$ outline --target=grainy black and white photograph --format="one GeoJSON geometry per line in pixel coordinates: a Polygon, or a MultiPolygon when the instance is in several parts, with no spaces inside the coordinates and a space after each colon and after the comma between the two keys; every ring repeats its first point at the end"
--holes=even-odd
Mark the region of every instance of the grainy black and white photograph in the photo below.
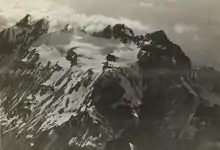
{"type": "Polygon", "coordinates": [[[0,132],[0,150],[220,150],[220,0],[0,0],[0,132]]]}

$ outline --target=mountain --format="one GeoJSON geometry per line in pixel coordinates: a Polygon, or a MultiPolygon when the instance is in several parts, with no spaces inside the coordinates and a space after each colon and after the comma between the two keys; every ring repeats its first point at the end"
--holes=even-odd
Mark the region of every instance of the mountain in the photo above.
{"type": "Polygon", "coordinates": [[[117,38],[114,34],[116,25],[110,25],[111,29],[106,31],[112,36],[105,36],[106,28],[101,31],[92,34],[83,29],[68,29],[67,25],[64,30],[51,32],[47,18],[33,21],[28,15],[14,26],[0,32],[0,55],[1,63],[0,67],[1,131],[1,148],[5,150],[76,150],[128,150],[132,149],[143,150],[149,149],[154,150],[160,149],[171,150],[183,149],[196,150],[202,150],[219,149],[220,129],[220,73],[213,68],[207,67],[192,68],[191,60],[180,47],[169,40],[165,33],[161,30],[141,36],[134,36],[117,28],[117,38]]]}

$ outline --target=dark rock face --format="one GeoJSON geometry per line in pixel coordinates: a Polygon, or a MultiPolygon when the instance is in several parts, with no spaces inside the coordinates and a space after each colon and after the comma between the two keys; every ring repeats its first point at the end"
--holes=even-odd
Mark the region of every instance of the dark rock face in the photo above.
{"type": "Polygon", "coordinates": [[[101,32],[94,33],[93,36],[101,37],[110,39],[112,38],[116,39],[120,39],[122,43],[126,43],[130,42],[133,38],[134,37],[134,33],[132,29],[123,24],[117,24],[113,26],[109,25],[104,28],[101,32]]]}
{"type": "MultiPolygon", "coordinates": [[[[0,35],[0,44],[6,47],[1,49],[1,57],[8,55],[16,56],[13,62],[4,72],[0,74],[0,89],[2,130],[3,142],[2,146],[4,150],[18,149],[25,150],[52,150],[57,149],[70,150],[74,149],[81,150],[131,150],[132,143],[137,150],[144,150],[148,149],[155,150],[159,149],[170,150],[184,149],[193,150],[209,150],[212,148],[218,150],[218,144],[220,137],[220,121],[219,117],[220,113],[219,99],[220,91],[220,73],[214,69],[205,67],[195,69],[191,68],[191,62],[189,58],[178,45],[171,42],[163,31],[157,31],[145,36],[136,36],[130,31],[126,31],[134,43],[139,43],[140,51],[137,56],[138,61],[133,64],[126,67],[115,67],[107,68],[98,73],[91,68],[84,72],[77,70],[77,64],[80,57],[75,51],[75,47],[67,50],[66,60],[70,61],[72,65],[67,69],[61,67],[58,63],[54,64],[49,60],[46,64],[42,64],[37,49],[30,49],[30,45],[38,38],[48,30],[48,23],[44,19],[31,23],[28,15],[20,22],[16,24],[17,28],[9,28],[2,31],[0,35]],[[9,43],[15,44],[11,48],[9,43]],[[142,41],[148,41],[147,44],[142,41]],[[17,32],[17,29],[22,32],[17,32]]],[[[114,27],[114,31],[121,31],[116,33],[110,32],[110,25],[105,30],[105,37],[109,38],[114,35],[117,38],[124,35],[126,26],[119,24],[114,27]]],[[[116,61],[116,57],[110,54],[106,57],[107,61],[116,61]]]]}
{"type": "Polygon", "coordinates": [[[112,31],[112,28],[109,24],[103,31],[103,37],[108,38],[112,38],[112,33],[113,35],[112,31]]]}
{"type": "Polygon", "coordinates": [[[152,33],[149,35],[148,36],[149,39],[152,40],[152,43],[157,44],[163,45],[167,45],[171,42],[170,41],[163,30],[158,30],[160,31],[156,31],[152,33]]]}
{"type": "Polygon", "coordinates": [[[117,57],[111,54],[108,54],[106,57],[107,62],[108,61],[112,61],[115,62],[117,58],[115,58],[117,57]]]}
{"type": "Polygon", "coordinates": [[[19,49],[21,51],[18,51],[19,54],[23,54],[31,44],[33,42],[39,38],[42,34],[47,32],[48,28],[49,28],[47,20],[43,19],[36,22],[31,22],[27,19],[31,16],[27,15],[18,23],[13,27],[6,29],[0,32],[0,54],[11,54],[17,50],[19,49]]]}
{"type": "Polygon", "coordinates": [[[19,21],[21,22],[16,23],[16,26],[21,27],[31,27],[29,25],[30,17],[31,17],[28,13],[24,18],[19,21]]]}
{"type": "Polygon", "coordinates": [[[75,65],[77,62],[77,60],[78,56],[76,52],[74,52],[75,48],[70,48],[72,49],[68,50],[67,54],[66,59],[71,62],[71,65],[75,65]]]}
{"type": "Polygon", "coordinates": [[[149,38],[150,42],[151,43],[142,45],[137,57],[139,59],[138,63],[142,66],[149,68],[157,69],[158,68],[165,68],[181,70],[187,69],[191,69],[191,61],[188,56],[185,55],[181,48],[177,45],[172,43],[167,37],[164,32],[160,30],[152,33],[153,34],[149,34],[149,38]]]}
{"type": "Polygon", "coordinates": [[[123,24],[117,24],[113,26],[113,37],[117,39],[117,38],[122,39],[127,38],[125,37],[129,36],[133,37],[134,35],[133,31],[131,31],[133,30],[127,27],[123,24]]]}

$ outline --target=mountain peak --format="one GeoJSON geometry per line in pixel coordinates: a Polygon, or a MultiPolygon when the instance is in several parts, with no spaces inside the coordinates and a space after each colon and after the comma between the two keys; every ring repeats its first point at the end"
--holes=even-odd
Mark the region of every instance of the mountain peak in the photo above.
{"type": "MultiPolygon", "coordinates": [[[[53,32],[49,32],[49,22],[45,19],[30,22],[28,14],[13,27],[0,31],[0,47],[2,70],[0,76],[1,80],[0,85],[1,113],[3,141],[3,148],[8,149],[14,148],[31,150],[74,149],[90,149],[119,150],[135,148],[142,149],[149,147],[153,149],[165,147],[167,140],[176,149],[180,148],[179,139],[189,140],[191,138],[201,138],[203,133],[192,132],[193,128],[200,131],[201,125],[205,120],[205,130],[209,131],[209,126],[215,126],[219,121],[218,117],[209,118],[209,113],[218,114],[220,109],[218,105],[220,78],[219,72],[210,68],[192,68],[191,61],[179,46],[170,41],[163,30],[136,36],[132,29],[123,24],[109,25],[101,31],[92,33],[75,29],[67,29],[53,32]],[[161,142],[161,147],[157,144],[152,144],[156,141],[161,142]],[[147,142],[142,139],[147,139],[152,142],[147,142]]],[[[190,145],[193,150],[196,145],[190,145]]]]}

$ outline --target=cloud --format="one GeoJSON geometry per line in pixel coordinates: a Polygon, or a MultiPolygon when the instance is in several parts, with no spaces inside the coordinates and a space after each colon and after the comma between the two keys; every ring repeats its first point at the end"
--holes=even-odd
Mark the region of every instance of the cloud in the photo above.
{"type": "Polygon", "coordinates": [[[150,8],[154,8],[155,6],[153,3],[147,0],[141,0],[140,5],[140,6],[150,8]]]}
{"type": "Polygon", "coordinates": [[[179,1],[177,0],[165,0],[165,2],[171,3],[175,3],[179,1]]]}
{"type": "Polygon", "coordinates": [[[141,21],[129,19],[125,17],[111,17],[100,14],[91,15],[87,15],[82,13],[76,13],[74,9],[73,9],[68,6],[62,6],[62,7],[55,9],[54,10],[47,13],[47,17],[48,15],[50,19],[50,25],[53,30],[57,30],[64,27],[65,24],[69,24],[73,26],[73,27],[77,27],[81,29],[83,29],[89,33],[97,32],[102,30],[108,25],[114,25],[120,23],[126,24],[127,26],[131,28],[135,31],[139,33],[142,33],[151,29],[151,27],[142,23],[141,22],[141,21]]]}
{"type": "Polygon", "coordinates": [[[135,20],[131,20],[123,17],[118,18],[103,16],[105,15],[96,15],[88,16],[84,14],[80,14],[76,17],[78,18],[73,17],[72,20],[73,23],[77,24],[82,28],[90,32],[96,31],[95,32],[102,30],[105,26],[111,24],[109,25],[114,25],[118,23],[123,23],[127,25],[129,27],[135,30],[144,31],[149,30],[150,27],[143,24],[139,21],[135,20]]]}
{"type": "Polygon", "coordinates": [[[197,42],[198,42],[202,40],[198,35],[194,35],[193,40],[197,42]]]}
{"type": "Polygon", "coordinates": [[[1,0],[0,2],[0,6],[5,6],[0,8],[0,15],[4,16],[8,18],[11,18],[16,20],[28,13],[30,13],[36,16],[46,13],[44,12],[48,10],[54,5],[48,1],[42,0],[35,1],[25,0],[1,0]]]}
{"type": "Polygon", "coordinates": [[[188,33],[197,31],[198,29],[196,26],[182,23],[178,24],[177,23],[174,27],[175,32],[179,34],[188,33]]]}
{"type": "Polygon", "coordinates": [[[66,24],[70,24],[74,27],[78,27],[85,30],[90,33],[97,32],[101,30],[108,25],[114,25],[118,23],[123,23],[130,27],[131,28],[137,33],[142,33],[148,30],[149,30],[150,27],[143,24],[140,21],[134,20],[129,19],[125,17],[111,17],[99,14],[90,15],[82,14],[84,13],[79,14],[75,12],[75,10],[72,6],[68,5],[59,5],[59,3],[51,3],[51,1],[39,0],[36,2],[28,0],[0,0],[0,5],[5,7],[0,8],[0,15],[7,19],[7,23],[3,26],[6,27],[11,26],[22,18],[28,13],[32,15],[34,20],[35,19],[44,17],[48,17],[50,21],[50,30],[51,32],[62,29],[66,24]]]}

